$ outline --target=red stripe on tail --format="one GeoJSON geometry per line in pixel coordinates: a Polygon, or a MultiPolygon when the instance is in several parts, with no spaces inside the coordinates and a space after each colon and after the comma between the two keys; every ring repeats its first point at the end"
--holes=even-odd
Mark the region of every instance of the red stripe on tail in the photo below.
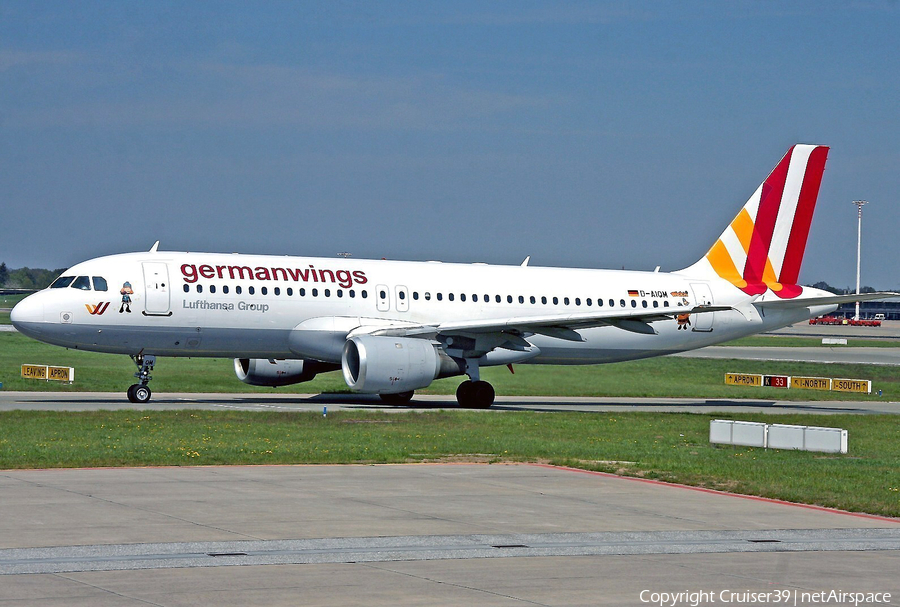
{"type": "Polygon", "coordinates": [[[761,197],[743,275],[744,280],[750,285],[761,285],[765,268],[784,189],[791,157],[794,150],[793,146],[785,155],[763,184],[761,193],[761,197]]]}
{"type": "Polygon", "coordinates": [[[828,152],[828,147],[818,147],[812,151],[809,159],[800,192],[798,204],[791,230],[779,279],[779,283],[786,285],[795,285],[797,282],[820,187],[828,152]]]}

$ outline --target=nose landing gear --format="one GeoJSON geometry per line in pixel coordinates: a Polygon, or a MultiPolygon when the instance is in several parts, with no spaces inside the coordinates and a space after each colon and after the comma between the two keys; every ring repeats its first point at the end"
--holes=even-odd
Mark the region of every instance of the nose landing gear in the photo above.
{"type": "Polygon", "coordinates": [[[139,383],[133,385],[128,388],[127,393],[128,400],[133,403],[146,403],[150,400],[152,393],[148,385],[151,378],[150,374],[155,364],[156,357],[153,355],[147,355],[140,354],[130,356],[140,370],[133,375],[139,380],[139,383]]]}

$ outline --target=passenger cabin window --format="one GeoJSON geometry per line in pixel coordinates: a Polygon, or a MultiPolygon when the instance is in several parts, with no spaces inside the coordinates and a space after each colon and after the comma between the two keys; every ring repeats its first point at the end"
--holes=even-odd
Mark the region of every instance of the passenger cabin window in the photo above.
{"type": "Polygon", "coordinates": [[[94,276],[92,279],[95,292],[96,291],[107,291],[108,287],[107,282],[105,278],[101,277],[94,276]]]}
{"type": "Polygon", "coordinates": [[[75,276],[61,276],[54,281],[49,288],[66,288],[75,280],[75,276]]]}
{"type": "Polygon", "coordinates": [[[78,276],[72,284],[72,288],[84,290],[91,290],[91,286],[89,277],[85,276],[78,276]]]}

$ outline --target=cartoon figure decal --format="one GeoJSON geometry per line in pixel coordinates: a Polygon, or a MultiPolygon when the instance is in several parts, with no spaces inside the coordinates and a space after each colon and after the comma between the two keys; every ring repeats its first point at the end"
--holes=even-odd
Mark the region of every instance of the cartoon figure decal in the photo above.
{"type": "Polygon", "coordinates": [[[677,325],[677,330],[687,330],[691,326],[690,317],[690,313],[684,313],[676,315],[677,325]]]}
{"type": "Polygon", "coordinates": [[[126,281],[123,286],[120,290],[120,294],[122,295],[122,301],[119,312],[120,313],[126,312],[131,313],[131,309],[130,306],[132,301],[131,296],[134,293],[130,282],[126,281]]]}

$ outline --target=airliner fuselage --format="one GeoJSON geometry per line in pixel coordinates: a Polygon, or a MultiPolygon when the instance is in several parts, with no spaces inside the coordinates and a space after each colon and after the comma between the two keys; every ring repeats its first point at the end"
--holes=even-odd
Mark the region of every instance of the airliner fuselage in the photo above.
{"type": "MultiPolygon", "coordinates": [[[[693,349],[786,325],[809,317],[806,307],[746,317],[735,309],[691,314],[696,305],[736,306],[747,296],[722,281],[704,281],[671,273],[371,260],[157,252],[115,255],[77,264],[63,277],[84,277],[79,286],[58,286],[32,295],[27,308],[17,309],[17,326],[27,335],[65,347],[129,355],[150,352],[159,356],[193,356],[279,359],[308,357],[339,364],[347,333],[361,327],[444,325],[476,319],[488,321],[566,315],[574,318],[602,313],[655,312],[673,317],[667,322],[652,323],[656,332],[640,333],[609,324],[577,330],[584,341],[571,341],[537,333],[527,339],[535,348],[525,352],[510,350],[495,357],[494,364],[510,362],[577,364],[613,362],[693,349]],[[99,278],[106,291],[95,289],[99,278]]],[[[818,306],[814,314],[830,311],[836,306],[818,306]]]]}

